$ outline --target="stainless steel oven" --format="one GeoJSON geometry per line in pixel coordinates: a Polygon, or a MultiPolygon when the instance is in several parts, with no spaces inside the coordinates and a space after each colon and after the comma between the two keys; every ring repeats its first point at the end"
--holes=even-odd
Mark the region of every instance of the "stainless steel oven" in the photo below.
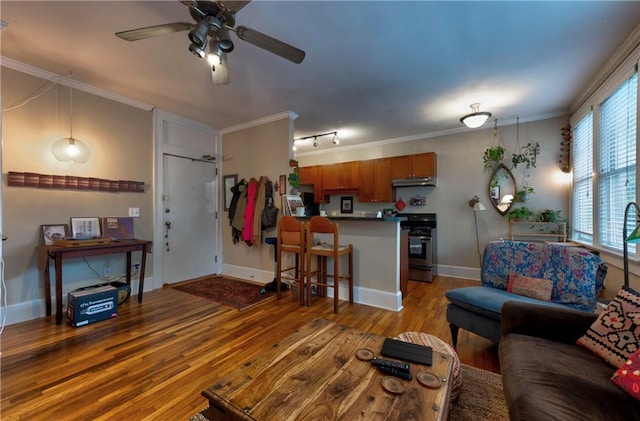
{"type": "Polygon", "coordinates": [[[406,221],[401,222],[401,228],[408,229],[408,243],[406,246],[409,250],[409,279],[428,282],[432,282],[436,272],[436,214],[401,214],[401,216],[406,217],[406,221]]]}

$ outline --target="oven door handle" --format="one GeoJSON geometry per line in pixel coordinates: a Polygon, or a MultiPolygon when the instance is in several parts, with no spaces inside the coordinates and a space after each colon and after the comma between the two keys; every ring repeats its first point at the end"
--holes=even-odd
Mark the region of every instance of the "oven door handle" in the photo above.
{"type": "Polygon", "coordinates": [[[432,237],[428,236],[421,236],[409,235],[410,238],[418,238],[422,240],[431,240],[432,237]]]}

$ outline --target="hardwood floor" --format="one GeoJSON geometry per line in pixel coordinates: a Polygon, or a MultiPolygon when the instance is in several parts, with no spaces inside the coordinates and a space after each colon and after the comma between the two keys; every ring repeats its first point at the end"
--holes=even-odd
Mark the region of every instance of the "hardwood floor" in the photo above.
{"type": "MultiPolygon", "coordinates": [[[[200,393],[217,379],[257,355],[313,318],[322,317],[363,330],[390,337],[406,331],[420,331],[434,334],[451,344],[449,328],[446,322],[446,289],[477,284],[473,281],[437,276],[433,283],[410,282],[403,312],[394,312],[341,301],[340,314],[333,314],[331,299],[321,299],[309,307],[301,307],[289,292],[282,300],[271,300],[242,311],[220,305],[199,297],[167,288],[146,293],[142,305],[133,298],[120,307],[118,318],[79,328],[55,325],[55,318],[44,318],[8,326],[2,335],[0,416],[2,420],[185,420],[208,405],[200,393]]],[[[499,373],[497,345],[461,329],[459,337],[458,352],[462,363],[499,373]]]]}

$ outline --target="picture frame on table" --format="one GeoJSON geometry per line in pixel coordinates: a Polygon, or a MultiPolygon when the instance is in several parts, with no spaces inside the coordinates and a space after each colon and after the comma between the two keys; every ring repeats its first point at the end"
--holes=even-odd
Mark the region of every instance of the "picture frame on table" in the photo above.
{"type": "Polygon", "coordinates": [[[97,238],[101,236],[100,217],[71,217],[70,220],[71,230],[71,234],[73,238],[80,239],[97,238]]]}
{"type": "Polygon", "coordinates": [[[223,177],[224,183],[224,210],[227,211],[229,210],[233,196],[232,188],[238,183],[238,174],[232,174],[230,175],[226,175],[223,177]]]}
{"type": "Polygon", "coordinates": [[[45,246],[55,245],[54,242],[56,240],[61,240],[69,236],[69,229],[67,224],[45,224],[41,225],[41,229],[43,237],[43,242],[45,246]]]}
{"type": "Polygon", "coordinates": [[[341,197],[341,213],[349,214],[353,213],[353,199],[352,195],[347,197],[341,197]]]}
{"type": "Polygon", "coordinates": [[[283,214],[286,215],[293,216],[298,214],[298,208],[304,208],[304,204],[302,198],[298,195],[284,195],[284,207],[283,214]]]}

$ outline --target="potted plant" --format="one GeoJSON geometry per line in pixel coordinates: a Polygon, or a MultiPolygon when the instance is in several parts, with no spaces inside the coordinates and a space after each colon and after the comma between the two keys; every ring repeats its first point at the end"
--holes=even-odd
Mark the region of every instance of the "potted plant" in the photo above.
{"type": "Polygon", "coordinates": [[[515,199],[516,202],[526,202],[530,200],[530,195],[535,193],[535,192],[534,188],[527,185],[526,185],[522,187],[522,189],[516,192],[515,199]]]}
{"type": "Polygon", "coordinates": [[[505,150],[501,144],[496,146],[491,146],[485,150],[483,156],[483,160],[485,171],[494,170],[498,166],[499,162],[503,159],[505,150]]]}
{"type": "Polygon", "coordinates": [[[540,149],[539,142],[534,143],[530,143],[520,148],[520,153],[516,154],[512,154],[512,161],[513,167],[511,168],[516,168],[518,164],[526,164],[526,168],[536,167],[536,158],[539,153],[540,149]]]}
{"type": "Polygon", "coordinates": [[[541,211],[538,213],[538,217],[539,221],[544,222],[565,222],[565,218],[560,215],[561,211],[562,210],[555,210],[548,209],[541,211]]]}
{"type": "Polygon", "coordinates": [[[300,183],[300,176],[299,171],[298,160],[290,159],[289,163],[290,167],[292,167],[295,169],[288,176],[288,181],[291,188],[290,194],[297,194],[297,188],[300,183]]]}
{"type": "Polygon", "coordinates": [[[532,210],[528,208],[523,206],[518,208],[512,209],[509,213],[509,220],[514,222],[525,221],[529,220],[534,214],[532,210]]]}

